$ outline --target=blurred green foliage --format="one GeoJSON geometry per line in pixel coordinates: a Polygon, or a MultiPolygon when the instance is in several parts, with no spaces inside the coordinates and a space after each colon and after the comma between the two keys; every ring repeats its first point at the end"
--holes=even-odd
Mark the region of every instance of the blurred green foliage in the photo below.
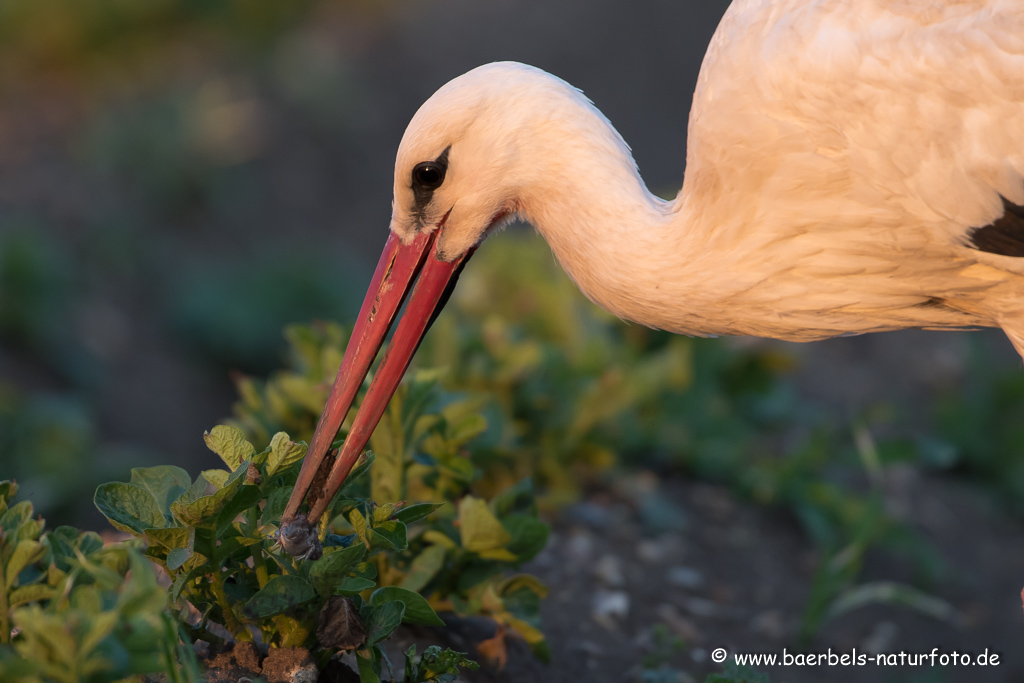
{"type": "MultiPolygon", "coordinates": [[[[369,484],[361,480],[375,458],[363,458],[331,505],[319,526],[323,555],[307,561],[290,557],[275,541],[285,506],[307,447],[279,431],[261,453],[235,427],[219,426],[205,436],[208,445],[230,469],[204,471],[195,481],[180,467],[134,468],[130,483],[112,482],[97,488],[95,504],[115,527],[149,542],[146,556],[164,568],[172,579],[171,597],[193,637],[219,644],[212,623],[226,629],[238,642],[251,640],[256,629],[262,642],[275,647],[305,647],[319,651],[322,664],[339,650],[355,651],[363,683],[377,683],[387,659],[383,644],[401,623],[444,626],[434,609],[488,615],[523,636],[541,656],[548,652],[539,625],[539,602],[547,590],[531,575],[502,576],[502,571],[530,560],[546,543],[549,528],[537,518],[528,482],[488,502],[463,495],[465,487],[451,488],[436,468],[419,471],[415,480],[394,445],[404,436],[444,438],[444,420],[426,411],[423,401],[404,403],[424,406],[415,412],[397,413],[399,431],[381,451],[375,476],[386,462],[392,466],[369,484]],[[379,496],[399,487],[414,500],[440,501],[408,504],[379,496]],[[203,617],[195,624],[185,603],[203,617]],[[414,434],[405,434],[405,424],[412,425],[414,434]],[[384,486],[390,476],[401,479],[384,486]]],[[[438,663],[438,673],[467,664],[454,653],[430,652],[426,672],[438,663]]],[[[429,392],[429,380],[404,388],[405,396],[429,392]]]]}
{"type": "Polygon", "coordinates": [[[923,444],[933,452],[939,452],[944,456],[940,464],[949,469],[963,472],[997,490],[1017,514],[1024,512],[1024,388],[1024,372],[1002,372],[988,362],[981,344],[972,344],[972,360],[963,385],[941,397],[936,406],[937,434],[923,444]]]}
{"type": "Polygon", "coordinates": [[[0,336],[21,352],[46,365],[49,370],[66,379],[84,385],[94,378],[95,368],[87,351],[68,329],[68,321],[73,318],[76,279],[75,265],[68,251],[55,240],[49,238],[40,226],[26,219],[19,221],[8,219],[0,222],[0,336]]]}
{"type": "Polygon", "coordinates": [[[169,683],[197,682],[198,668],[192,648],[181,646],[176,621],[166,613],[166,591],[157,584],[155,571],[136,548],[130,545],[105,546],[98,534],[64,526],[46,532],[44,520],[33,517],[33,505],[27,501],[13,503],[18,485],[8,481],[0,482],[0,679],[13,683],[78,682],[96,683],[118,680],[139,680],[141,674],[162,673],[169,683]]]}
{"type": "Polygon", "coordinates": [[[243,264],[224,263],[212,256],[205,256],[179,268],[166,296],[167,315],[175,332],[204,359],[216,362],[223,368],[264,370],[278,366],[281,352],[280,330],[296,319],[308,319],[323,311],[356,312],[359,304],[357,292],[368,275],[359,267],[348,265],[345,256],[330,259],[280,250],[255,256],[243,264]]]}
{"type": "Polygon", "coordinates": [[[74,508],[81,490],[81,479],[94,468],[111,474],[120,462],[101,458],[92,417],[82,402],[61,394],[38,394],[26,396],[7,383],[0,382],[0,450],[0,459],[4,464],[3,475],[20,481],[23,489],[28,492],[41,508],[55,513],[74,508]]]}
{"type": "Polygon", "coordinates": [[[125,74],[140,77],[155,64],[179,58],[191,42],[235,53],[258,55],[283,34],[309,15],[316,5],[328,4],[319,0],[300,0],[288,3],[268,3],[257,0],[157,0],[141,3],[125,0],[10,0],[0,5],[0,62],[10,71],[105,78],[125,74]]]}

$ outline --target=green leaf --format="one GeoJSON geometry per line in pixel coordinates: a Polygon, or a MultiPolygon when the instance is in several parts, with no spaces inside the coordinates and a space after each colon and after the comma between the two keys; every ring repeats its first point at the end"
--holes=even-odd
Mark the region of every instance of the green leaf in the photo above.
{"type": "Polygon", "coordinates": [[[525,590],[535,595],[539,598],[547,597],[548,592],[548,588],[535,576],[528,574],[519,574],[510,577],[503,581],[501,585],[497,588],[499,594],[503,596],[510,596],[525,590]]]}
{"type": "Polygon", "coordinates": [[[10,532],[16,531],[24,522],[31,518],[33,511],[32,503],[28,501],[23,501],[7,509],[0,517],[0,529],[10,532]]]}
{"type": "Polygon", "coordinates": [[[396,521],[386,521],[380,523],[372,528],[368,534],[372,549],[380,548],[386,550],[400,552],[404,550],[408,547],[407,538],[407,528],[403,523],[396,521]]]}
{"type": "Polygon", "coordinates": [[[349,576],[343,578],[340,584],[336,589],[338,593],[349,595],[361,592],[369,588],[376,586],[376,581],[362,577],[353,577],[349,576]]]}
{"type": "Polygon", "coordinates": [[[209,449],[218,454],[231,470],[237,470],[242,462],[252,459],[255,454],[255,448],[246,440],[243,432],[235,427],[227,425],[218,425],[204,435],[204,439],[209,449]]]}
{"type": "Polygon", "coordinates": [[[349,512],[348,519],[355,532],[362,542],[368,547],[370,546],[370,541],[367,533],[368,531],[366,519],[358,509],[353,508],[349,512]]]}
{"type": "Polygon", "coordinates": [[[370,649],[357,651],[357,663],[360,683],[380,683],[380,656],[376,651],[377,647],[370,649]]]}
{"type": "Polygon", "coordinates": [[[507,516],[500,521],[511,537],[510,542],[506,545],[506,549],[516,556],[518,562],[525,562],[535,557],[545,546],[549,537],[550,529],[546,523],[532,516],[517,513],[507,516]]]}
{"type": "Polygon", "coordinates": [[[216,543],[213,530],[202,528],[195,528],[192,543],[192,547],[195,552],[200,553],[208,557],[213,557],[216,547],[216,543]]]}
{"type": "Polygon", "coordinates": [[[20,540],[27,539],[34,540],[39,538],[45,527],[45,522],[41,519],[27,519],[18,527],[14,535],[14,540],[20,540]]]}
{"type": "MultiPolygon", "coordinates": [[[[210,484],[208,480],[201,474],[193,483],[174,503],[187,504],[191,503],[205,495],[210,484]]],[[[173,514],[173,503],[172,505],[172,516],[173,514]]]]}
{"type": "Polygon", "coordinates": [[[180,467],[166,465],[146,468],[132,468],[130,483],[148,491],[164,517],[170,520],[170,505],[183,493],[191,487],[192,480],[188,473],[180,467]]]}
{"type": "Polygon", "coordinates": [[[494,555],[493,551],[500,550],[510,542],[512,538],[499,521],[493,515],[484,500],[475,498],[467,495],[459,503],[459,514],[461,543],[464,548],[481,556],[494,555]]]}
{"type": "Polygon", "coordinates": [[[436,510],[445,505],[444,503],[418,503],[403,508],[397,511],[394,515],[394,519],[407,525],[425,518],[436,510]]]}
{"type": "Polygon", "coordinates": [[[15,481],[9,480],[0,481],[0,501],[5,503],[15,497],[19,488],[15,481]]]}
{"type": "Polygon", "coordinates": [[[168,552],[166,561],[168,570],[175,571],[187,562],[193,556],[193,551],[187,547],[177,547],[172,549],[168,552]]]}
{"type": "Polygon", "coordinates": [[[380,523],[390,520],[399,508],[398,504],[392,503],[376,506],[372,511],[372,525],[374,526],[380,523]]]}
{"type": "Polygon", "coordinates": [[[43,537],[43,542],[50,548],[50,555],[46,560],[62,571],[70,571],[72,567],[72,562],[75,558],[74,546],[77,530],[70,527],[61,526],[43,537]],[[70,535],[67,530],[72,531],[70,535]]]}
{"type": "Polygon", "coordinates": [[[166,527],[167,523],[156,501],[148,490],[133,484],[118,482],[111,482],[99,486],[94,496],[95,505],[114,527],[122,531],[142,535],[146,529],[166,527]]]}
{"type": "Polygon", "coordinates": [[[96,613],[90,621],[85,634],[78,643],[77,654],[79,658],[83,658],[89,654],[108,636],[112,633],[117,626],[120,614],[114,611],[96,613]]]}
{"type": "Polygon", "coordinates": [[[406,623],[428,625],[444,626],[445,622],[440,619],[424,597],[410,590],[394,586],[379,588],[370,596],[370,604],[376,606],[396,600],[405,605],[404,615],[402,620],[406,623]]]}
{"type": "Polygon", "coordinates": [[[424,652],[418,666],[420,677],[414,680],[425,682],[449,683],[457,679],[461,668],[475,670],[480,667],[476,662],[467,658],[464,653],[457,652],[450,649],[441,650],[439,646],[434,645],[427,648],[424,652]]]}
{"type": "Polygon", "coordinates": [[[218,535],[222,535],[238,516],[248,510],[262,499],[262,493],[258,485],[242,485],[235,495],[230,499],[219,514],[217,524],[218,535]]]}
{"type": "Polygon", "coordinates": [[[233,472],[222,488],[216,491],[212,495],[200,497],[190,502],[189,498],[198,489],[194,486],[170,506],[173,516],[184,525],[209,529],[216,529],[218,517],[245,481],[246,472],[248,465],[248,461],[244,461],[233,472]]]}
{"type": "Polygon", "coordinates": [[[260,524],[276,524],[280,521],[288,501],[292,492],[291,488],[282,487],[276,488],[271,491],[263,508],[260,519],[260,524]]]}
{"type": "Polygon", "coordinates": [[[100,550],[104,547],[103,541],[98,533],[90,531],[81,532],[77,529],[73,527],[62,527],[70,531],[68,535],[72,540],[73,545],[81,551],[84,555],[88,556],[100,550]]]}
{"type": "Polygon", "coordinates": [[[193,530],[188,528],[180,527],[172,527],[161,529],[148,529],[144,532],[144,536],[151,544],[157,544],[168,549],[191,546],[192,540],[193,530]]]}
{"type": "MultiPolygon", "coordinates": [[[[172,601],[177,601],[180,597],[183,590],[193,582],[197,578],[207,573],[210,569],[205,564],[201,563],[186,572],[179,573],[172,583],[170,591],[170,596],[172,601]]],[[[205,557],[199,555],[203,560],[205,563],[205,557]]]]}
{"type": "Polygon", "coordinates": [[[266,469],[268,476],[285,469],[291,465],[302,460],[307,450],[307,445],[303,442],[297,442],[291,441],[285,432],[277,432],[271,440],[270,445],[271,450],[266,469]]]}
{"type": "Polygon", "coordinates": [[[367,633],[366,647],[369,647],[387,639],[402,622],[406,606],[398,600],[394,600],[374,605],[365,605],[361,613],[367,633]]]}
{"type": "Polygon", "coordinates": [[[32,602],[48,600],[52,598],[56,593],[56,588],[43,584],[34,584],[17,588],[8,595],[8,608],[12,609],[18,606],[32,602]]]}
{"type": "Polygon", "coordinates": [[[230,477],[231,473],[230,471],[221,469],[211,469],[199,472],[201,477],[218,489],[222,488],[230,477]]]}
{"type": "Polygon", "coordinates": [[[270,578],[266,585],[251,598],[245,605],[244,612],[247,617],[257,619],[276,615],[315,599],[317,594],[312,584],[299,576],[291,575],[277,575],[270,578]]]}
{"type": "Polygon", "coordinates": [[[403,654],[405,659],[404,676],[403,683],[411,682],[416,683],[420,680],[417,676],[418,666],[416,660],[416,645],[412,644],[403,654]]]}
{"type": "Polygon", "coordinates": [[[432,545],[427,547],[413,559],[408,572],[401,583],[401,587],[413,591],[419,591],[424,588],[444,565],[446,554],[445,548],[440,545],[432,545]]]}
{"type": "Polygon", "coordinates": [[[21,572],[28,566],[34,563],[41,558],[45,551],[42,544],[35,540],[25,539],[17,542],[13,553],[5,568],[6,585],[4,589],[9,591],[18,579],[21,572]]]}
{"type": "Polygon", "coordinates": [[[449,440],[455,444],[461,446],[486,431],[488,425],[485,417],[478,413],[471,413],[460,418],[453,424],[449,424],[447,436],[449,440]]]}
{"type": "Polygon", "coordinates": [[[489,506],[497,517],[503,518],[513,513],[525,513],[533,515],[536,511],[536,506],[532,479],[525,478],[502,491],[490,501],[489,506]]]}
{"type": "MultiPolygon", "coordinates": [[[[342,585],[343,581],[364,558],[367,551],[366,546],[362,544],[355,544],[346,548],[325,548],[324,555],[313,563],[309,571],[309,580],[320,595],[325,598],[334,594],[335,590],[342,585]]],[[[375,585],[372,581],[370,585],[375,585]]]]}

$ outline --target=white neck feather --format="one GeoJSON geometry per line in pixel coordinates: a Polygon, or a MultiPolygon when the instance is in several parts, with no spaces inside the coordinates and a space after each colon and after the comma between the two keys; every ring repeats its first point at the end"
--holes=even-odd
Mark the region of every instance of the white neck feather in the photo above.
{"type": "Polygon", "coordinates": [[[519,191],[517,211],[540,232],[567,273],[589,299],[619,317],[653,327],[694,334],[718,334],[703,317],[696,299],[702,296],[699,276],[687,274],[686,260],[699,253],[702,231],[687,218],[694,213],[680,201],[670,202],[651,195],[640,176],[627,144],[602,114],[575,90],[571,108],[560,108],[557,122],[521,128],[517,141],[535,167],[534,180],[519,191]],[[686,321],[679,319],[681,310],[687,311],[686,321]],[[686,283],[698,284],[690,293],[686,283]]]}

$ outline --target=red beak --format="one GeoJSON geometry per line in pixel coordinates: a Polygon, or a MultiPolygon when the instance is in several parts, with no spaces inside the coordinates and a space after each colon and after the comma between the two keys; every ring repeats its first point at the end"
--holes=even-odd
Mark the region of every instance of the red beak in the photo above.
{"type": "Polygon", "coordinates": [[[436,255],[436,243],[441,227],[428,234],[419,234],[410,244],[403,244],[395,233],[390,234],[361,308],[335,382],[315,431],[293,492],[284,512],[279,540],[292,555],[310,555],[316,539],[309,536],[360,455],[398,386],[435,314],[444,304],[464,264],[473,253],[473,248],[452,262],[441,261],[436,255]],[[338,455],[326,474],[325,456],[410,289],[412,293],[409,302],[338,455]],[[308,490],[311,494],[309,515],[298,515],[299,508],[308,490]]]}

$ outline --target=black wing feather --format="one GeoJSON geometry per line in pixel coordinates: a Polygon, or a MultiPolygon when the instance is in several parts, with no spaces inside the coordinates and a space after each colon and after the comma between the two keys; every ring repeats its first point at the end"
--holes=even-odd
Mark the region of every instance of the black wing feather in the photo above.
{"type": "Polygon", "coordinates": [[[1015,204],[1001,196],[1004,207],[1004,215],[988,225],[973,229],[968,238],[971,245],[978,250],[1001,255],[1019,257],[1024,257],[1024,206],[1015,204]]]}

